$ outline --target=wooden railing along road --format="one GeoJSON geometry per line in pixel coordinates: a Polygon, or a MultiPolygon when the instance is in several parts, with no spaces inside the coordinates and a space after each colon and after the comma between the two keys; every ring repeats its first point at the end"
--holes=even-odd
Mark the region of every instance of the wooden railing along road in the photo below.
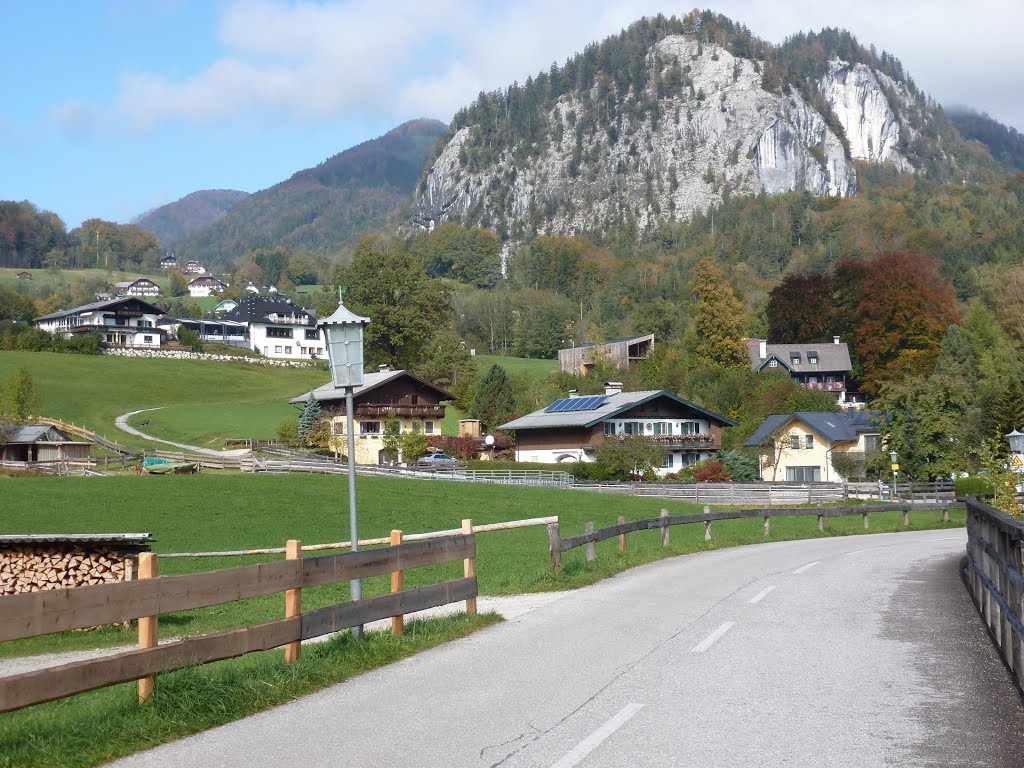
{"type": "Polygon", "coordinates": [[[1014,674],[1019,685],[1024,687],[1024,556],[1024,521],[1001,512],[970,497],[967,502],[967,576],[972,597],[1007,665],[1014,674]]]}
{"type": "Polygon", "coordinates": [[[662,547],[668,547],[670,540],[669,530],[672,526],[704,523],[704,541],[712,541],[712,521],[754,518],[764,518],[764,537],[770,536],[770,522],[772,517],[817,516],[819,530],[823,531],[825,518],[852,515],[862,515],[864,528],[869,529],[869,513],[903,511],[903,526],[909,526],[911,510],[916,513],[928,510],[938,510],[943,512],[942,520],[949,521],[948,510],[952,508],[962,508],[963,504],[952,502],[935,504],[902,504],[808,509],[804,508],[772,508],[711,512],[709,507],[705,505],[703,514],[670,516],[664,508],[659,517],[627,521],[621,515],[617,525],[596,529],[593,523],[587,523],[585,533],[563,539],[559,523],[548,524],[549,549],[553,567],[560,570],[562,553],[581,546],[587,546],[586,557],[589,562],[597,558],[594,543],[617,537],[620,554],[626,551],[626,535],[637,531],[661,529],[662,533],[662,547]]]}
{"type": "MultiPolygon", "coordinates": [[[[0,678],[0,713],[111,685],[139,679],[139,699],[145,701],[151,697],[156,674],[284,646],[288,662],[298,659],[301,641],[392,616],[392,631],[401,634],[403,614],[465,600],[468,613],[476,613],[477,581],[475,575],[476,540],[471,532],[403,544],[401,531],[393,531],[389,547],[302,559],[301,541],[288,542],[287,560],[192,574],[158,577],[156,554],[140,554],[139,579],[107,585],[70,588],[3,597],[4,620],[0,624],[0,642],[139,619],[139,649],[0,678]],[[238,629],[157,644],[157,615],[201,608],[285,592],[285,618],[238,629]],[[302,613],[301,589],[391,573],[392,593],[302,613]],[[465,577],[403,591],[403,570],[463,559],[465,577]]],[[[473,525],[463,520],[463,531],[473,525]]]]}

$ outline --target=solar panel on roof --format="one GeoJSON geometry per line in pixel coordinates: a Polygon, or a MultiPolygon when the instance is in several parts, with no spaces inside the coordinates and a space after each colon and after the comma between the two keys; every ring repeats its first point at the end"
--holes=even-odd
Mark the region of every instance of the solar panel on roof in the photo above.
{"type": "Polygon", "coordinates": [[[607,399],[607,395],[594,395],[590,396],[558,399],[543,410],[548,413],[572,412],[590,410],[600,407],[607,399]]]}
{"type": "Polygon", "coordinates": [[[567,402],[567,399],[558,399],[546,408],[545,409],[545,413],[551,413],[559,411],[561,407],[567,402]]]}

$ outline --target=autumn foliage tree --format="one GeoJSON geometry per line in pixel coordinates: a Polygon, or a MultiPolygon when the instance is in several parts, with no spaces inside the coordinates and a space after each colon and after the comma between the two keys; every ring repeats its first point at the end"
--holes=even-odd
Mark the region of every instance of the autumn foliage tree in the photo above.
{"type": "Polygon", "coordinates": [[[685,340],[690,355],[700,362],[730,368],[746,368],[749,364],[748,352],[744,341],[747,328],[746,312],[720,266],[710,258],[705,258],[694,267],[691,277],[691,288],[695,299],[685,340]]]}

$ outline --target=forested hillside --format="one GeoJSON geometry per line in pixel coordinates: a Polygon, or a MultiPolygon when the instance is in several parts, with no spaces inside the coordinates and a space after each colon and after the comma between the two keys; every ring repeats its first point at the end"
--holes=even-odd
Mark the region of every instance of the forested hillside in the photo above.
{"type": "Polygon", "coordinates": [[[383,136],[347,150],[268,189],[253,194],[208,228],[173,244],[175,252],[223,267],[252,249],[282,247],[293,251],[304,250],[319,255],[334,254],[366,234],[386,229],[398,223],[399,210],[407,201],[438,138],[445,129],[444,124],[431,120],[414,120],[397,127],[383,136]]]}
{"type": "Polygon", "coordinates": [[[192,235],[210,226],[224,216],[226,212],[248,197],[248,193],[234,190],[206,190],[192,193],[172,203],[161,206],[140,216],[133,222],[156,235],[163,247],[192,235]]]}

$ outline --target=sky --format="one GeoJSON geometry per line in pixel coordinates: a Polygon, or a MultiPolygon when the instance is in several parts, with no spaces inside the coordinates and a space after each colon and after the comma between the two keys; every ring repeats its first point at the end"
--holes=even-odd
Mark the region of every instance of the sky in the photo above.
{"type": "MultiPolygon", "coordinates": [[[[125,223],[149,210],[201,189],[261,190],[414,117],[431,117],[446,121],[479,93],[522,81],[645,16],[685,14],[691,6],[644,0],[351,0],[294,2],[253,0],[0,0],[4,76],[0,85],[0,200],[27,200],[59,215],[70,229],[93,217],[125,223]]],[[[970,106],[1024,132],[1024,47],[1020,43],[1024,4],[1019,0],[871,0],[837,3],[807,0],[724,0],[703,5],[746,25],[753,34],[777,44],[795,32],[838,26],[900,59],[918,87],[943,104],[970,106]]]]}

